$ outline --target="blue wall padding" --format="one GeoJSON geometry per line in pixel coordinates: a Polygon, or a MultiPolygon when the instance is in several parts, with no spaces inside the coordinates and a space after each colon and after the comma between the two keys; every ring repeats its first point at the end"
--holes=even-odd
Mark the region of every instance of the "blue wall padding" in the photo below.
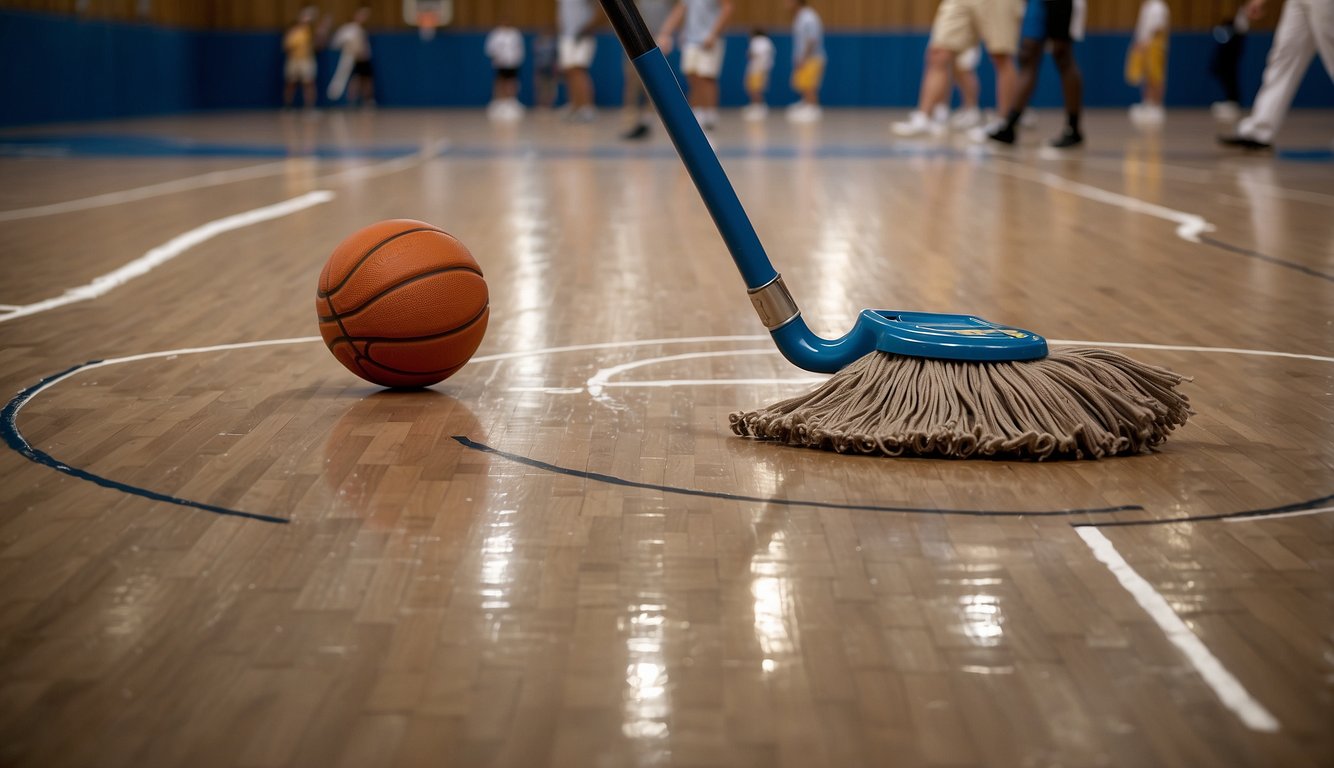
{"type": "MultiPolygon", "coordinates": [[[[60,16],[0,11],[0,50],[6,51],[6,65],[0,73],[0,125],[80,120],[207,109],[272,108],[282,103],[280,32],[193,31],[132,24],[84,21],[60,16]]],[[[483,53],[483,32],[440,33],[432,42],[422,42],[413,31],[373,34],[379,101],[384,106],[435,107],[479,106],[489,101],[492,71],[483,53]]],[[[916,103],[927,36],[918,32],[831,33],[827,42],[830,60],[822,99],[829,106],[907,107],[916,103]]],[[[1077,48],[1089,107],[1125,107],[1139,96],[1122,78],[1129,33],[1095,34],[1077,48]]],[[[1221,98],[1221,91],[1207,71],[1214,44],[1209,34],[1192,32],[1174,35],[1170,48],[1168,106],[1201,107],[1221,98]]],[[[623,57],[614,38],[604,32],[593,67],[600,105],[619,105],[624,79],[623,57]]],[[[728,38],[721,97],[727,106],[746,102],[742,84],[747,37],[735,34],[728,38]]],[[[1334,107],[1334,87],[1318,62],[1308,72],[1294,102],[1297,107],[1334,107]]],[[[1258,88],[1271,34],[1251,35],[1242,64],[1243,91],[1252,97],[1258,88]]],[[[791,38],[776,34],[778,57],[770,93],[770,103],[786,104],[796,99],[787,84],[791,71],[791,38]]],[[[1034,106],[1049,107],[1061,104],[1059,78],[1049,59],[1043,65],[1034,106]]],[[[994,104],[994,77],[989,61],[980,66],[985,104],[994,104]]],[[[335,63],[334,52],[320,53],[320,100],[335,63]]],[[[521,98],[532,100],[534,75],[531,59],[523,66],[521,98]]]]}

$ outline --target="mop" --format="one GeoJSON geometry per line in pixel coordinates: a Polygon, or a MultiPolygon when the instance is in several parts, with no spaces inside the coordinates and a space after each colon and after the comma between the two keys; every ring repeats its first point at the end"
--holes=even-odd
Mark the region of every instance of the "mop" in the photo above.
{"type": "Polygon", "coordinates": [[[632,0],[600,0],[745,281],[752,303],[781,353],[799,368],[834,375],[812,392],[752,411],[733,413],[730,427],[737,434],[799,446],[862,454],[1028,459],[1101,457],[1144,452],[1161,443],[1193,413],[1186,397],[1175,390],[1185,377],[1110,351],[1083,347],[1050,351],[1043,336],[966,315],[864,309],[850,332],[837,339],[824,339],[809,330],[792,295],[772,265],[716,155],[692,113],[675,76],[632,0]]]}

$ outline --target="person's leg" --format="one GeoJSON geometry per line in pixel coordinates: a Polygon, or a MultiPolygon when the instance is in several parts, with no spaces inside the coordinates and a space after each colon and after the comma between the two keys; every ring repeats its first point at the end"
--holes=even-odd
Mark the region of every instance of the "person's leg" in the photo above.
{"type": "Polygon", "coordinates": [[[974,69],[955,67],[955,83],[960,92],[962,105],[962,109],[969,110],[975,110],[979,108],[980,88],[980,83],[974,69]]]}
{"type": "MultiPolygon", "coordinates": [[[[1005,113],[1005,123],[989,131],[987,135],[991,140],[1006,144],[1013,144],[1017,139],[1017,132],[1024,112],[1030,101],[1038,80],[1038,74],[1045,40],[1041,38],[1026,38],[1020,43],[1018,68],[1014,81],[1014,90],[1011,98],[1009,111],[1005,113]]],[[[998,102],[1000,94],[1000,87],[998,82],[998,102]]]]}
{"type": "Polygon", "coordinates": [[[1270,144],[1282,124],[1296,90],[1316,50],[1314,20],[1308,12],[1309,7],[1300,0],[1289,0],[1283,7],[1263,76],[1261,87],[1256,97],[1251,116],[1240,122],[1236,137],[1265,145],[1270,144]]]}
{"type": "Polygon", "coordinates": [[[308,109],[316,107],[316,91],[313,79],[308,79],[303,82],[303,92],[304,102],[303,106],[308,109]]]}
{"type": "Polygon", "coordinates": [[[715,78],[707,77],[701,77],[699,80],[702,87],[701,100],[705,109],[712,110],[716,110],[719,105],[719,89],[718,82],[715,78]]]}
{"type": "Polygon", "coordinates": [[[971,0],[941,0],[935,16],[926,54],[926,67],[920,88],[918,110],[926,115],[931,115],[937,106],[947,102],[951,85],[951,77],[958,55],[976,44],[977,37],[973,21],[971,0]]]}
{"type": "Polygon", "coordinates": [[[294,102],[296,82],[290,79],[286,79],[284,87],[284,94],[283,101],[285,107],[292,107],[294,102]]]}
{"type": "Polygon", "coordinates": [[[1022,5],[1012,0],[974,0],[970,17],[983,40],[991,57],[996,74],[997,108],[1000,114],[1009,115],[1016,94],[1017,78],[1014,56],[1019,47],[1024,11],[1022,5]]]}
{"type": "Polygon", "coordinates": [[[997,105],[998,111],[1004,114],[1010,113],[1017,80],[1017,74],[1014,64],[1014,57],[1009,54],[993,54],[991,58],[996,72],[997,105]]]}
{"type": "Polygon", "coordinates": [[[923,77],[919,98],[918,108],[923,114],[931,115],[935,108],[946,102],[951,84],[950,74],[953,69],[956,56],[954,51],[938,47],[928,49],[927,54],[926,71],[923,77]]]}
{"type": "Polygon", "coordinates": [[[1334,3],[1328,2],[1311,2],[1311,0],[1300,0],[1307,5],[1307,11],[1314,22],[1311,27],[1315,40],[1315,44],[1325,69],[1330,78],[1334,80],[1334,3]]]}
{"type": "Polygon", "coordinates": [[[1066,137],[1081,135],[1080,124],[1082,109],[1082,74],[1074,57],[1073,42],[1069,40],[1052,41],[1052,56],[1061,77],[1067,120],[1066,137]]]}

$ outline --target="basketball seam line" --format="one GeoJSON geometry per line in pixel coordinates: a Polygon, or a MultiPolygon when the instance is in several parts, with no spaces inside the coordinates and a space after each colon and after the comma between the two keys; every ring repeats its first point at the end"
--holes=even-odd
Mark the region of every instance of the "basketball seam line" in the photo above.
{"type": "Polygon", "coordinates": [[[373,343],[390,342],[404,342],[427,341],[443,338],[467,330],[477,323],[489,308],[489,302],[472,318],[460,326],[445,332],[420,336],[408,337],[388,337],[354,336],[348,334],[342,324],[340,315],[333,316],[344,334],[327,342],[327,346],[332,350],[335,344],[346,342],[355,346],[355,342],[365,342],[368,346],[373,343]]]}
{"type": "Polygon", "coordinates": [[[321,288],[317,292],[317,297],[322,298],[330,297],[345,285],[370,256],[389,243],[401,237],[418,232],[436,232],[453,238],[442,230],[431,227],[420,227],[399,232],[381,241],[372,247],[351,267],[346,276],[336,285],[326,290],[321,288]]]}
{"type": "MultiPolygon", "coordinates": [[[[371,354],[371,349],[377,341],[366,342],[364,357],[356,352],[355,344],[351,345],[358,359],[364,359],[382,369],[396,374],[408,376],[433,376],[439,374],[451,375],[467,363],[468,359],[454,366],[428,371],[406,371],[394,368],[375,360],[371,354]]],[[[488,308],[484,308],[482,312],[463,326],[445,335],[461,332],[475,325],[488,308]]]]}
{"type": "MultiPolygon", "coordinates": [[[[432,270],[405,279],[368,298],[356,307],[343,311],[339,311],[333,308],[332,301],[329,301],[329,307],[338,313],[338,317],[345,318],[358,313],[366,309],[375,302],[400,288],[429,277],[459,271],[469,272],[483,279],[483,275],[477,270],[467,266],[452,266],[432,270]]],[[[319,322],[329,322],[335,318],[331,317],[320,316],[319,322]]],[[[332,297],[323,297],[330,300],[332,297]]]]}

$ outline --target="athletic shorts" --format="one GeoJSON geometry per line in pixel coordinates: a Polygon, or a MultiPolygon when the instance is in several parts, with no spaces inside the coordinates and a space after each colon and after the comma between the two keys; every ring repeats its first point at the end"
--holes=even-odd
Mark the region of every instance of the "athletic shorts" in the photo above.
{"type": "Polygon", "coordinates": [[[682,69],[687,76],[695,76],[710,79],[717,79],[722,69],[724,43],[720,40],[715,42],[711,49],[705,49],[702,45],[692,44],[685,47],[682,56],[682,69]]]}
{"type": "Polygon", "coordinates": [[[596,40],[591,36],[584,37],[563,37],[559,40],[558,49],[558,56],[560,69],[587,69],[591,66],[596,50],[596,40]]]}
{"type": "Polygon", "coordinates": [[[745,82],[747,93],[761,93],[767,91],[771,73],[768,69],[748,72],[746,76],[745,82]]]}
{"type": "Polygon", "coordinates": [[[1167,43],[1164,35],[1157,35],[1148,43],[1138,48],[1132,48],[1126,62],[1126,80],[1128,84],[1139,86],[1140,85],[1161,86],[1165,81],[1167,50],[1167,43]]]}
{"type": "Polygon", "coordinates": [[[288,58],[285,67],[285,78],[287,82],[295,82],[310,83],[315,81],[316,63],[313,58],[288,58]]]}
{"type": "Polygon", "coordinates": [[[929,46],[960,54],[982,41],[992,55],[1011,55],[1017,50],[1021,23],[1024,11],[1023,0],[941,0],[933,23],[929,46]]]}
{"type": "Polygon", "coordinates": [[[352,71],[352,76],[363,77],[373,77],[374,73],[374,68],[371,60],[355,61],[352,71]]]}
{"type": "Polygon", "coordinates": [[[1083,40],[1086,5],[1084,0],[1028,0],[1021,33],[1021,39],[1065,41],[1083,40]]]}
{"type": "Polygon", "coordinates": [[[508,81],[517,80],[521,71],[517,68],[497,68],[495,71],[497,79],[508,81]]]}
{"type": "Polygon", "coordinates": [[[794,71],[791,81],[792,89],[800,93],[805,93],[819,88],[822,82],[826,63],[824,58],[814,57],[807,60],[794,71]]]}

